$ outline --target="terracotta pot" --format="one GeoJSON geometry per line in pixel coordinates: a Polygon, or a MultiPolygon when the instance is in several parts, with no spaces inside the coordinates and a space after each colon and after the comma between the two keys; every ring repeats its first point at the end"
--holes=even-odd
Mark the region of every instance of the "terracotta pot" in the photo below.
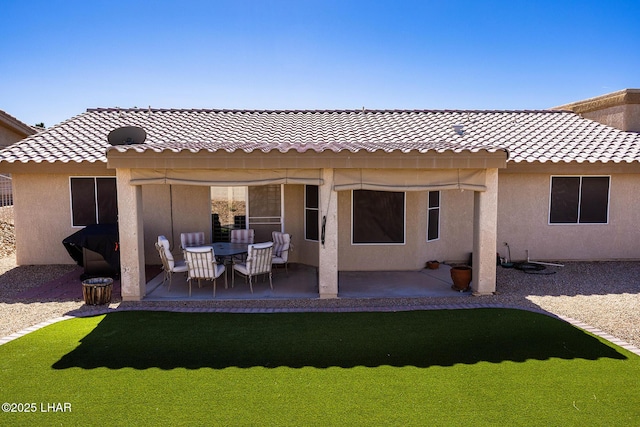
{"type": "Polygon", "coordinates": [[[438,269],[439,267],[439,262],[437,261],[429,261],[426,263],[426,267],[429,269],[438,269]]]}
{"type": "Polygon", "coordinates": [[[469,290],[469,285],[471,281],[472,275],[472,268],[468,266],[452,266],[450,272],[453,283],[452,289],[462,292],[469,290]]]}

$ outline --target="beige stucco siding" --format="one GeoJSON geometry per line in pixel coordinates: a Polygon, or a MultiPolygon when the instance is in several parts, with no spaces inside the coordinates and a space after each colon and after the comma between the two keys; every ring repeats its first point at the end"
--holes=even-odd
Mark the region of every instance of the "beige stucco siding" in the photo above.
{"type": "MultiPolygon", "coordinates": [[[[425,243],[425,261],[433,260],[459,262],[460,261],[466,262],[473,246],[474,191],[441,191],[440,234],[440,239],[425,243]]],[[[426,218],[426,207],[424,213],[420,213],[421,218],[426,218]]],[[[426,206],[427,201],[425,193],[424,203],[420,206],[426,206]]]]}
{"type": "Polygon", "coordinates": [[[284,232],[291,234],[293,250],[289,252],[289,262],[300,263],[312,266],[318,266],[318,242],[305,240],[304,215],[304,197],[305,185],[284,185],[284,232]]]}
{"type": "Polygon", "coordinates": [[[636,104],[632,104],[630,105],[622,105],[614,106],[600,110],[582,113],[583,117],[627,131],[631,131],[640,132],[640,105],[636,104]]]}
{"type": "MultiPolygon", "coordinates": [[[[506,252],[505,241],[509,244],[512,258],[516,260],[526,259],[527,248],[532,259],[544,260],[595,260],[640,259],[640,211],[634,207],[640,190],[640,181],[635,174],[611,174],[609,213],[609,224],[592,224],[552,225],[548,224],[550,190],[550,174],[525,174],[501,173],[499,177],[498,221],[498,250],[504,256],[506,252]]],[[[583,175],[591,175],[588,165],[583,171],[583,175]]],[[[571,175],[580,173],[572,170],[571,175]]]]}
{"type": "MultiPolygon", "coordinates": [[[[69,174],[19,174],[13,173],[14,194],[14,207],[16,238],[16,260],[19,265],[38,264],[70,264],[74,263],[62,244],[62,240],[82,228],[72,227],[69,179],[69,174]]],[[[72,176],[113,176],[113,171],[97,170],[95,175],[72,174],[72,176]]]]}
{"type": "Polygon", "coordinates": [[[405,245],[352,245],[351,240],[351,212],[352,196],[350,191],[342,191],[338,193],[339,213],[339,271],[391,270],[413,270],[423,268],[426,261],[436,259],[442,261],[459,261],[467,259],[473,245],[473,191],[441,191],[441,217],[440,240],[426,242],[427,192],[407,192],[405,200],[406,205],[405,212],[406,220],[405,245]]]}
{"type": "MultiPolygon", "coordinates": [[[[499,172],[497,253],[506,256],[505,242],[509,242],[512,259],[526,259],[526,248],[530,251],[532,258],[549,260],[640,259],[640,210],[635,207],[636,194],[640,194],[640,182],[629,166],[613,165],[606,167],[595,165],[584,165],[580,167],[563,167],[557,169],[572,175],[606,174],[611,176],[609,225],[548,225],[550,172],[538,173],[511,168],[499,172]]],[[[351,191],[338,192],[339,266],[340,271],[369,270],[397,270],[421,268],[427,260],[456,261],[466,260],[473,247],[473,191],[441,191],[440,240],[426,242],[427,192],[408,192],[406,199],[406,243],[402,245],[351,245],[351,191]]],[[[69,173],[32,174],[14,173],[17,259],[19,264],[41,264],[74,263],[62,245],[63,239],[79,229],[71,226],[69,173]]],[[[145,257],[148,263],[160,263],[153,244],[160,233],[171,239],[175,253],[179,254],[179,235],[185,231],[204,231],[207,239],[211,239],[211,228],[209,187],[192,186],[144,185],[142,195],[143,202],[145,257]]],[[[304,185],[284,185],[284,205],[285,231],[292,235],[295,249],[290,254],[290,261],[318,266],[318,243],[304,240],[304,185]]],[[[80,171],[70,176],[113,176],[113,171],[96,167],[94,172],[80,171]]]]}
{"type": "Polygon", "coordinates": [[[26,135],[23,133],[19,133],[9,128],[0,126],[0,147],[5,147],[10,145],[17,141],[24,139],[26,135]]]}
{"type": "MultiPolygon", "coordinates": [[[[16,230],[16,257],[18,265],[39,264],[70,264],[74,262],[62,245],[62,240],[82,228],[71,226],[71,210],[69,180],[69,175],[61,174],[12,174],[16,195],[14,203],[16,230]]],[[[169,186],[149,185],[143,187],[143,200],[145,255],[148,263],[160,263],[154,245],[158,234],[164,234],[173,242],[176,254],[180,252],[179,245],[180,233],[184,231],[205,231],[206,238],[210,239],[210,220],[209,191],[208,187],[183,186],[172,186],[173,205],[170,202],[169,186]],[[173,237],[171,222],[171,205],[173,209],[173,237]]],[[[71,176],[111,176],[114,172],[105,170],[92,174],[74,174],[71,176]]],[[[118,215],[126,215],[125,211],[118,215]]]]}
{"type": "Polygon", "coordinates": [[[171,243],[173,253],[179,255],[181,251],[180,246],[180,234],[184,232],[192,232],[203,231],[207,242],[211,242],[211,221],[210,188],[205,186],[163,185],[142,185],[143,197],[145,256],[147,264],[161,264],[154,244],[157,240],[158,235],[165,235],[171,243]]]}

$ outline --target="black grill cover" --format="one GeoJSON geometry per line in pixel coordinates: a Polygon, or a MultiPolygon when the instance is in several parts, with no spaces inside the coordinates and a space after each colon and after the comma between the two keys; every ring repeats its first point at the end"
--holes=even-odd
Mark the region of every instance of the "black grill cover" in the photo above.
{"type": "Polygon", "coordinates": [[[77,264],[84,267],[83,262],[83,247],[100,254],[115,272],[119,272],[120,268],[119,247],[118,229],[117,224],[97,224],[95,225],[89,225],[64,239],[62,242],[67,251],[77,264]]]}

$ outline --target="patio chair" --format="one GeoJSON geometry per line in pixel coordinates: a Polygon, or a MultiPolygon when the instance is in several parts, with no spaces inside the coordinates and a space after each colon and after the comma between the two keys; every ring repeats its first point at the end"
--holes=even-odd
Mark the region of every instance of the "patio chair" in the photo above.
{"type": "Polygon", "coordinates": [[[189,247],[197,246],[201,246],[205,244],[205,236],[204,232],[188,232],[184,233],[181,233],[181,247],[183,250],[189,247]]]}
{"type": "Polygon", "coordinates": [[[242,243],[253,244],[254,242],[255,233],[254,229],[231,229],[230,241],[233,243],[242,243]]]}
{"type": "Polygon", "coordinates": [[[187,273],[187,266],[183,260],[175,260],[170,250],[170,245],[168,240],[164,235],[159,235],[157,243],[156,241],[155,246],[158,251],[162,264],[164,275],[162,285],[164,285],[168,280],[168,290],[170,290],[172,282],[172,277],[173,273],[187,273]]]}
{"type": "Polygon", "coordinates": [[[268,275],[271,289],[273,290],[272,277],[272,264],[273,242],[265,242],[267,243],[251,244],[248,247],[248,254],[245,262],[241,263],[233,263],[232,289],[234,286],[236,272],[244,276],[246,282],[248,281],[250,288],[252,294],[253,292],[252,284],[253,282],[253,278],[260,275],[268,275]]]}
{"type": "MultiPolygon", "coordinates": [[[[191,284],[192,280],[197,279],[198,283],[198,287],[201,287],[201,279],[213,280],[213,296],[215,299],[216,287],[216,279],[222,275],[225,271],[225,266],[217,263],[214,252],[213,247],[187,247],[184,252],[185,261],[187,266],[189,289],[189,296],[191,296],[191,284]]],[[[227,288],[226,274],[225,276],[225,288],[227,288]]]]}
{"type": "Polygon", "coordinates": [[[284,265],[286,274],[288,274],[287,263],[288,265],[288,254],[291,247],[291,235],[287,233],[277,232],[279,231],[272,231],[272,239],[274,243],[273,249],[272,264],[279,265],[284,265]]]}
{"type": "MultiPolygon", "coordinates": [[[[230,236],[230,243],[241,243],[252,244],[254,243],[255,233],[254,229],[232,229],[230,236]]],[[[232,257],[232,260],[242,262],[246,259],[246,255],[239,255],[232,257]]]]}

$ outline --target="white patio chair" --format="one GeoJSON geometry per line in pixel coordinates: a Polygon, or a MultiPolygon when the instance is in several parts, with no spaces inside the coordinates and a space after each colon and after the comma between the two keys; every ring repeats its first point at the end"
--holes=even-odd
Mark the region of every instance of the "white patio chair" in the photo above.
{"type": "Polygon", "coordinates": [[[185,233],[181,233],[181,247],[183,250],[189,247],[197,246],[201,246],[205,244],[205,232],[187,232],[185,233]]]}
{"type": "MultiPolygon", "coordinates": [[[[225,266],[216,262],[214,251],[212,247],[187,247],[184,252],[185,260],[187,267],[189,287],[189,296],[191,296],[191,283],[193,279],[198,279],[198,287],[201,287],[201,279],[213,280],[213,297],[215,297],[216,289],[216,279],[222,275],[225,271],[225,266]]],[[[225,288],[227,288],[226,274],[225,276],[225,288]]]]}
{"type": "Polygon", "coordinates": [[[272,231],[272,239],[274,243],[273,250],[272,263],[276,265],[284,265],[286,274],[288,274],[287,263],[288,265],[288,254],[291,247],[291,235],[287,233],[277,232],[279,231],[272,231]]]}
{"type": "MultiPolygon", "coordinates": [[[[230,243],[241,243],[252,244],[254,243],[255,233],[254,229],[232,229],[230,235],[230,243]]],[[[243,255],[237,255],[232,257],[232,260],[242,262],[247,258],[243,255]]]]}
{"type": "Polygon", "coordinates": [[[173,273],[187,273],[187,266],[183,260],[175,260],[170,250],[170,244],[166,236],[160,235],[157,242],[155,244],[156,249],[157,249],[162,263],[164,275],[162,285],[168,281],[168,290],[170,290],[172,282],[172,277],[173,273]]]}
{"type": "Polygon", "coordinates": [[[251,244],[248,247],[248,254],[245,262],[233,264],[232,288],[234,285],[236,272],[244,276],[245,278],[245,283],[248,280],[251,292],[253,294],[252,282],[253,284],[253,278],[260,275],[268,275],[271,289],[273,290],[272,277],[272,264],[273,242],[265,242],[267,243],[251,244]]]}

